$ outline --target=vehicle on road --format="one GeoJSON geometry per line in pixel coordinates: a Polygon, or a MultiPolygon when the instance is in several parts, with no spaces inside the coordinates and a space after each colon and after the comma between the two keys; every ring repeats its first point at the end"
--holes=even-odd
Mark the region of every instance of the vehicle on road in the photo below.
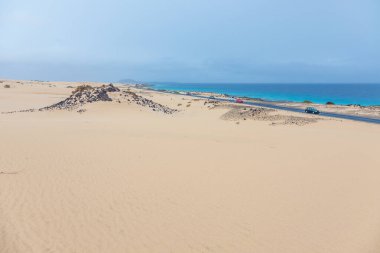
{"type": "Polygon", "coordinates": [[[234,101],[237,103],[243,103],[245,102],[241,99],[238,98],[234,101]]]}
{"type": "Polygon", "coordinates": [[[215,99],[215,97],[213,96],[209,96],[209,99],[215,99]]]}
{"type": "Polygon", "coordinates": [[[307,107],[305,110],[306,113],[315,114],[320,114],[320,111],[313,107],[307,107]]]}

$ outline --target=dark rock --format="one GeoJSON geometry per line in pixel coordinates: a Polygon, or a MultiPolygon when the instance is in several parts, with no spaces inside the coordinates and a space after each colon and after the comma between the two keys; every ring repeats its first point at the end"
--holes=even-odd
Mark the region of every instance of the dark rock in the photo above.
{"type": "Polygon", "coordinates": [[[99,87],[93,87],[77,91],[70,96],[66,99],[60,102],[47,107],[41,108],[40,110],[64,109],[73,109],[77,107],[85,104],[90,103],[101,101],[112,101],[112,99],[108,96],[108,92],[116,92],[121,91],[116,87],[112,84],[108,84],[110,85],[99,87]]]}

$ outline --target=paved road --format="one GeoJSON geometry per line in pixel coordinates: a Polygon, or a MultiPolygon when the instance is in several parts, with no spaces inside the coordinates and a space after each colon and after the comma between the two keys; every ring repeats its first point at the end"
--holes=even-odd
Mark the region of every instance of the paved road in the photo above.
{"type": "MultiPolygon", "coordinates": [[[[374,118],[352,115],[335,113],[327,112],[321,112],[321,116],[343,119],[351,120],[369,123],[380,124],[380,119],[378,118],[374,118]]],[[[276,105],[267,103],[261,102],[244,101],[245,106],[246,105],[250,105],[263,107],[281,110],[296,112],[301,113],[305,113],[303,109],[285,106],[276,105]]],[[[236,104],[235,99],[229,98],[213,98],[212,100],[229,102],[234,103],[236,104]]],[[[195,97],[205,99],[209,99],[209,96],[205,96],[192,94],[187,94],[184,96],[188,96],[195,97]]],[[[163,92],[165,93],[169,93],[173,94],[170,92],[163,92]]],[[[180,94],[183,95],[185,94],[180,94]]]]}

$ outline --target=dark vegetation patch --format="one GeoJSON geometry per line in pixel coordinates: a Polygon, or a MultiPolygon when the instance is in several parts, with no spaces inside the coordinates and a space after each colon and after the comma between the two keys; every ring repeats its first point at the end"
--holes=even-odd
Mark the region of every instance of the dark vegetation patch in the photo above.
{"type": "Polygon", "coordinates": [[[77,86],[72,92],[72,94],[79,93],[83,92],[87,90],[93,90],[94,88],[92,86],[88,85],[79,85],[81,86],[77,86]]]}

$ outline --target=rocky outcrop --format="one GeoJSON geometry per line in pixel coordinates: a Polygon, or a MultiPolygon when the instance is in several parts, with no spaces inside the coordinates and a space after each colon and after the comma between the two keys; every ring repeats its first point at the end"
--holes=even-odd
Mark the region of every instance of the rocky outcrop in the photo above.
{"type": "Polygon", "coordinates": [[[141,106],[148,107],[152,109],[153,111],[157,111],[162,112],[166,114],[172,114],[174,113],[179,111],[175,109],[172,109],[163,105],[157,103],[149,99],[143,98],[145,97],[140,96],[133,92],[129,91],[124,91],[123,94],[125,98],[131,102],[133,102],[141,106]]]}
{"type": "MultiPolygon", "coordinates": [[[[166,114],[172,114],[179,111],[170,108],[138,95],[136,93],[129,91],[122,91],[118,88],[112,84],[104,85],[100,87],[93,87],[86,85],[78,86],[68,98],[55,104],[38,109],[31,109],[18,111],[8,112],[3,113],[30,112],[38,111],[59,110],[75,110],[84,105],[90,103],[98,102],[103,101],[112,101],[114,100],[119,103],[126,102],[134,103],[141,106],[150,108],[154,111],[158,112],[162,112],[166,114]]],[[[77,110],[78,113],[82,113],[86,112],[86,109],[81,109],[77,110]]]]}
{"type": "Polygon", "coordinates": [[[111,83],[111,84],[99,87],[92,87],[84,89],[79,89],[75,92],[69,97],[62,101],[53,105],[42,108],[39,110],[66,109],[73,109],[77,107],[88,103],[92,103],[100,101],[112,101],[112,99],[108,96],[108,92],[116,92],[121,91],[111,83]]]}
{"type": "Polygon", "coordinates": [[[300,125],[300,126],[316,122],[321,118],[312,117],[314,118],[308,117],[302,117],[298,116],[286,115],[275,114],[276,110],[272,109],[268,109],[259,107],[256,108],[252,107],[237,107],[232,109],[220,117],[225,120],[231,120],[235,121],[253,119],[251,120],[267,121],[271,121],[273,125],[300,125]]]}
{"type": "Polygon", "coordinates": [[[90,103],[101,101],[112,101],[107,92],[119,92],[120,90],[112,84],[108,85],[99,87],[92,87],[84,89],[79,89],[66,99],[58,103],[39,109],[41,111],[45,110],[60,109],[73,109],[85,104],[90,103]]]}
{"type": "Polygon", "coordinates": [[[272,109],[260,108],[262,107],[254,108],[238,107],[232,109],[223,115],[222,114],[222,119],[229,120],[238,120],[255,119],[257,120],[262,119],[266,119],[268,116],[270,112],[274,112],[274,110],[272,109]]]}

